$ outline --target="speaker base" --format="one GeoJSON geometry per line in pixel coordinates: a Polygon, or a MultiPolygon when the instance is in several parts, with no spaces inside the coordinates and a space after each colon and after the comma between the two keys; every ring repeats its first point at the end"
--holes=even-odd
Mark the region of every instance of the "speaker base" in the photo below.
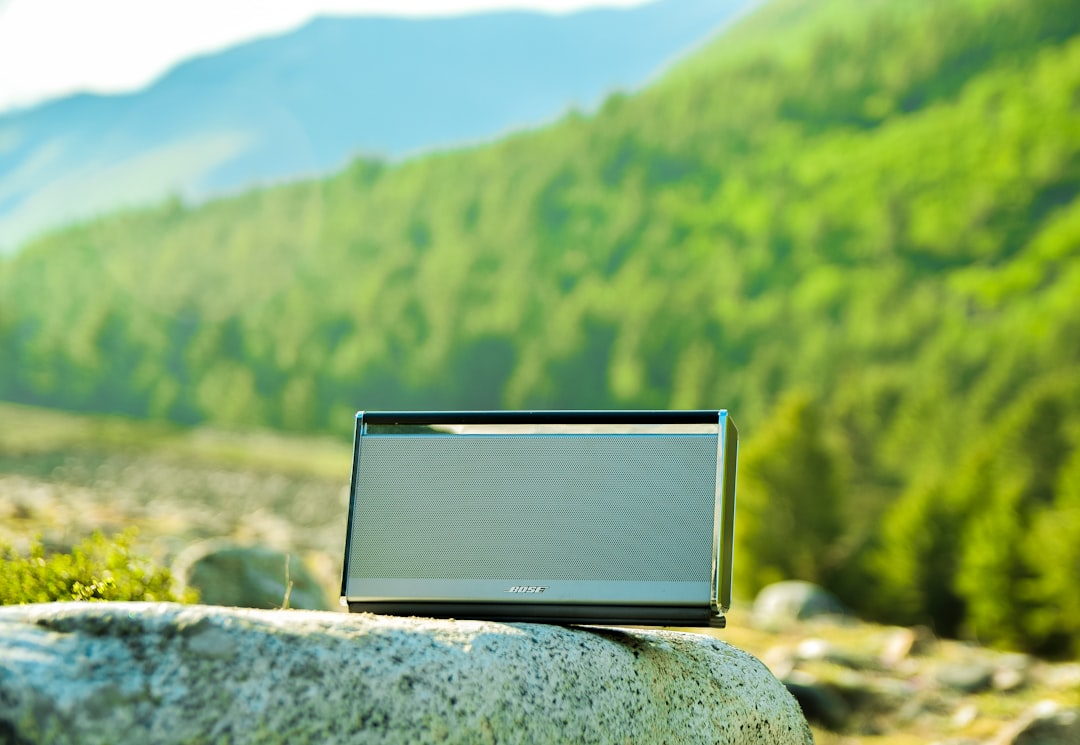
{"type": "Polygon", "coordinates": [[[637,606],[558,604],[490,603],[465,603],[418,601],[413,602],[387,601],[361,601],[347,600],[349,612],[451,619],[461,619],[553,624],[558,625],[616,625],[726,628],[726,620],[723,615],[714,613],[709,608],[678,606],[637,606]]]}

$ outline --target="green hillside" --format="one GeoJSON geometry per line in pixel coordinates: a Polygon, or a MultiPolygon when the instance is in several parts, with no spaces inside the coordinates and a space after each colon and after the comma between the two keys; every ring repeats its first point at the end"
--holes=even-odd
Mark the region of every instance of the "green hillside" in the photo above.
{"type": "Polygon", "coordinates": [[[1080,571],[1080,12],[1072,0],[973,0],[888,2],[777,0],[638,96],[613,96],[598,114],[470,150],[433,155],[394,166],[361,161],[329,180],[257,191],[190,210],[176,202],[83,225],[37,241],[0,267],[0,398],[57,407],[233,426],[265,426],[346,434],[353,410],[398,407],[729,407],[742,426],[740,582],[745,593],[778,576],[802,576],[826,583],[864,613],[1053,652],[1080,643],[1080,612],[1071,583],[1080,571]]]}

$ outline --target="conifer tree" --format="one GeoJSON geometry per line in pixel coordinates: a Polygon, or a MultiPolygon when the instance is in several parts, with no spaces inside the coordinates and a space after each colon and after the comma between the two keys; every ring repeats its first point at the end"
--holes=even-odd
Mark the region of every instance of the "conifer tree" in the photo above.
{"type": "Polygon", "coordinates": [[[834,559],[842,529],[842,494],[836,456],[825,441],[822,418],[815,403],[805,394],[798,393],[785,396],[761,432],[752,435],[739,467],[738,484],[739,503],[736,531],[738,550],[735,568],[740,592],[751,594],[770,582],[786,579],[800,579],[827,584],[837,568],[834,559]]]}

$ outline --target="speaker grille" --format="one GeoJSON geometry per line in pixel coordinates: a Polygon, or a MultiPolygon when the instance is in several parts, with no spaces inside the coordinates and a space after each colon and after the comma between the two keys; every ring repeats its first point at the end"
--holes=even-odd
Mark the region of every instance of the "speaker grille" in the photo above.
{"type": "Polygon", "coordinates": [[[478,436],[364,436],[357,465],[349,572],[352,577],[392,578],[544,580],[709,581],[716,491],[717,436],[713,435],[552,435],[478,436]]]}

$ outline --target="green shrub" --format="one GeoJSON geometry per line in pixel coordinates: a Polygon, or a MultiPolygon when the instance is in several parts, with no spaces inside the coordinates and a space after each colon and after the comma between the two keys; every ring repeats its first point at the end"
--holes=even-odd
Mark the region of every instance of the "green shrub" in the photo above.
{"type": "Polygon", "coordinates": [[[954,585],[967,603],[966,632],[983,642],[1059,655],[1077,644],[1075,622],[1064,614],[1075,593],[1075,573],[1072,582],[1061,584],[1061,573],[1077,566],[1077,552],[1069,539],[1076,533],[1075,459],[1080,446],[1080,386],[1070,376],[1026,391],[1003,418],[997,457],[989,469],[991,486],[980,497],[980,503],[961,537],[963,550],[954,585]]]}
{"type": "Polygon", "coordinates": [[[908,489],[890,508],[881,524],[878,550],[867,559],[875,578],[868,591],[868,601],[874,603],[877,617],[897,623],[930,625],[938,634],[956,636],[964,623],[967,611],[965,599],[956,589],[956,577],[963,552],[963,534],[981,501],[994,485],[992,468],[996,455],[995,448],[985,447],[972,452],[964,462],[951,471],[928,475],[908,489]]]}
{"type": "Polygon", "coordinates": [[[939,634],[967,636],[994,645],[1056,655],[1080,651],[1080,626],[1075,587],[1080,565],[1080,384],[1069,378],[1053,379],[1018,396],[951,471],[946,469],[904,494],[887,514],[881,533],[881,546],[873,561],[876,578],[872,592],[893,621],[931,624],[939,634]]]}
{"type": "Polygon", "coordinates": [[[192,589],[174,594],[172,576],[167,568],[155,566],[147,559],[131,552],[134,531],[127,531],[109,539],[98,532],[72,549],[70,553],[48,553],[39,538],[33,541],[26,555],[21,555],[10,546],[0,544],[0,605],[79,600],[88,601],[174,601],[193,602],[198,598],[192,589]]]}
{"type": "Polygon", "coordinates": [[[736,531],[737,557],[734,565],[736,588],[745,597],[752,597],[766,584],[785,579],[801,579],[827,585],[837,576],[836,550],[843,529],[842,518],[844,496],[835,453],[822,434],[822,417],[815,403],[806,395],[797,393],[786,396],[761,431],[756,433],[739,465],[738,510],[736,531]]]}

